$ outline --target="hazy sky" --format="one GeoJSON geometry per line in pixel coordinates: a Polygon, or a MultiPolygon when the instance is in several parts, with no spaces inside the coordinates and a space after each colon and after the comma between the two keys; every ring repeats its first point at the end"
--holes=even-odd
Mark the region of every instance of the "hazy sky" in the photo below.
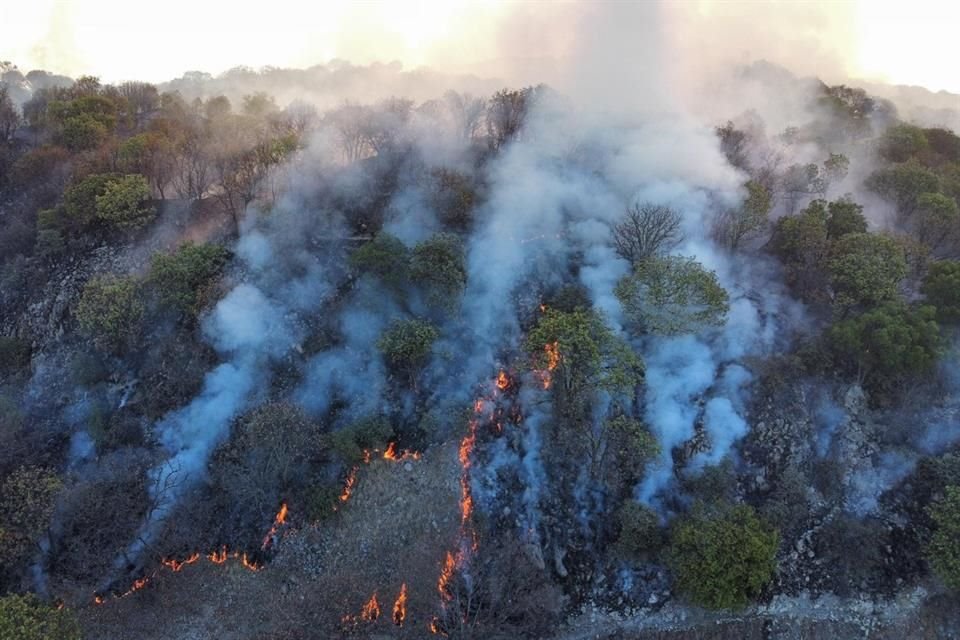
{"type": "MultiPolygon", "coordinates": [[[[137,79],[160,81],[177,77],[189,69],[218,73],[235,66],[308,66],[340,57],[358,63],[400,60],[407,68],[426,64],[443,69],[496,73],[505,58],[522,67],[524,61],[560,59],[572,49],[583,14],[613,6],[600,0],[571,4],[548,0],[418,0],[400,1],[300,0],[242,1],[169,0],[150,4],[133,0],[5,0],[0,8],[0,59],[10,60],[24,70],[40,68],[71,75],[95,74],[107,81],[137,79]]],[[[690,0],[665,3],[661,9],[663,40],[692,63],[730,59],[743,61],[764,57],[805,74],[863,77],[960,92],[960,73],[956,69],[960,48],[955,32],[960,21],[960,3],[943,0],[819,2],[715,2],[690,0]]]]}

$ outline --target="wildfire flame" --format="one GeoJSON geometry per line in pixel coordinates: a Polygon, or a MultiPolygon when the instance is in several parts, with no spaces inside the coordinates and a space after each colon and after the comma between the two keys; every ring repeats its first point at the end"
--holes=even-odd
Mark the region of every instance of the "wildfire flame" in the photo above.
{"type": "Polygon", "coordinates": [[[560,362],[561,356],[559,349],[559,345],[557,341],[544,345],[544,350],[546,357],[546,362],[547,366],[546,370],[541,372],[542,383],[545,390],[550,388],[552,381],[552,372],[556,369],[560,362]]]}
{"type": "Polygon", "coordinates": [[[349,473],[346,479],[344,488],[339,498],[342,503],[348,502],[354,488],[356,481],[356,476],[358,471],[358,467],[353,467],[349,473]]]}
{"type": "Polygon", "coordinates": [[[288,512],[288,507],[286,503],[282,503],[279,511],[276,515],[272,526],[264,538],[261,548],[261,550],[266,550],[271,543],[274,537],[277,533],[280,526],[286,524],[286,519],[288,512]]]}
{"type": "Polygon", "coordinates": [[[371,622],[376,620],[379,618],[381,611],[376,592],[374,593],[361,610],[360,617],[361,620],[371,622]]]}
{"type": "Polygon", "coordinates": [[[400,591],[393,607],[393,621],[395,625],[402,626],[405,620],[406,616],[407,590],[406,583],[402,583],[400,591]]]}
{"type": "Polygon", "coordinates": [[[502,391],[506,390],[510,385],[510,380],[505,371],[500,369],[496,381],[496,386],[502,391]]]}

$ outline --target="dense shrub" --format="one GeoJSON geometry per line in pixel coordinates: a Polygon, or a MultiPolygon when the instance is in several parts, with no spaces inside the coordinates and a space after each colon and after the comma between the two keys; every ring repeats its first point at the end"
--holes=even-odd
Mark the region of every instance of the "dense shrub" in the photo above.
{"type": "Polygon", "coordinates": [[[210,244],[196,245],[188,243],[180,247],[173,253],[159,253],[154,255],[148,279],[155,288],[161,303],[187,314],[197,314],[206,302],[203,295],[205,287],[220,274],[230,257],[230,252],[222,246],[210,244]]]}
{"type": "Polygon", "coordinates": [[[41,602],[34,596],[11,594],[0,598],[0,638],[12,640],[81,640],[80,628],[70,611],[56,608],[41,602]]]}
{"type": "Polygon", "coordinates": [[[658,551],[665,544],[665,535],[660,525],[659,516],[651,509],[629,498],[617,512],[617,526],[618,530],[616,544],[619,551],[630,556],[640,556],[646,553],[658,551]]]}
{"type": "Polygon", "coordinates": [[[922,291],[926,298],[927,302],[936,308],[937,319],[945,323],[960,323],[960,261],[953,260],[937,261],[931,265],[922,286],[922,291]]]}
{"type": "Polygon", "coordinates": [[[81,329],[99,345],[111,349],[121,349],[132,341],[139,335],[144,314],[144,304],[140,296],[139,283],[135,278],[127,277],[102,276],[91,279],[85,286],[75,312],[76,317],[81,329]]]}
{"type": "Polygon", "coordinates": [[[141,227],[151,221],[156,213],[153,206],[146,203],[151,194],[149,185],[144,177],[136,174],[119,177],[108,182],[101,193],[95,197],[96,213],[96,219],[107,226],[116,229],[133,229],[141,227]]]}
{"type": "Polygon", "coordinates": [[[839,238],[831,247],[831,257],[828,267],[836,304],[842,309],[869,306],[896,299],[900,283],[907,276],[907,263],[902,245],[893,238],[885,235],[862,233],[850,233],[839,238]]]}
{"type": "Polygon", "coordinates": [[[945,585],[954,590],[960,590],[960,546],[958,542],[960,538],[960,486],[948,486],[943,498],[930,507],[929,511],[934,524],[934,533],[926,549],[926,556],[932,570],[941,579],[945,585]]]}
{"type": "Polygon", "coordinates": [[[638,333],[650,333],[668,335],[695,332],[707,327],[723,325],[729,308],[729,298],[727,292],[720,284],[715,273],[706,269],[694,259],[674,256],[646,258],[636,265],[632,274],[626,276],[617,284],[615,292],[622,305],[630,326],[638,333]]]}
{"type": "Polygon", "coordinates": [[[331,433],[327,437],[331,448],[348,464],[355,464],[363,459],[365,451],[383,450],[388,440],[393,434],[393,428],[385,417],[376,415],[367,417],[331,433]]]}
{"type": "Polygon", "coordinates": [[[20,369],[29,364],[31,357],[31,346],[29,341],[20,338],[8,336],[0,336],[0,374],[12,372],[20,369]]]}
{"type": "Polygon", "coordinates": [[[362,272],[367,273],[379,279],[386,284],[393,287],[399,287],[405,282],[409,271],[409,252],[404,244],[394,236],[388,233],[382,232],[371,241],[358,248],[350,257],[350,262],[352,266],[362,272]]]}
{"type": "Polygon", "coordinates": [[[758,518],[750,507],[742,505],[707,508],[698,503],[691,513],[677,521],[671,529],[668,558],[678,589],[695,603],[713,609],[741,608],[756,597],[773,576],[779,534],[758,518]]]}
{"type": "Polygon", "coordinates": [[[0,486],[0,565],[11,568],[31,554],[40,535],[46,530],[53,512],[55,500],[62,486],[60,479],[50,470],[31,467],[21,467],[6,478],[0,486]]]}
{"type": "Polygon", "coordinates": [[[427,361],[431,352],[433,344],[439,335],[437,329],[428,322],[412,318],[394,321],[378,340],[377,345],[390,367],[399,373],[409,376],[412,380],[427,361]]]}
{"type": "Polygon", "coordinates": [[[943,347],[939,328],[935,320],[935,308],[928,306],[912,308],[900,303],[891,303],[835,323],[827,332],[828,341],[839,366],[848,372],[855,373],[869,384],[885,388],[900,382],[930,373],[943,347]]]}
{"type": "Polygon", "coordinates": [[[464,251],[462,243],[458,237],[451,234],[437,234],[415,246],[412,253],[410,272],[412,280],[424,289],[428,301],[434,306],[445,309],[455,308],[466,283],[466,269],[464,261],[464,251]]]}

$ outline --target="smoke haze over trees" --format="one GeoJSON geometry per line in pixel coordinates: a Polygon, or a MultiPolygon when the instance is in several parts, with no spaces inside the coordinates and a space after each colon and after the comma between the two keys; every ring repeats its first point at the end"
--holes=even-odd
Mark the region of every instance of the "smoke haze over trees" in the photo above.
{"type": "Polygon", "coordinates": [[[509,62],[500,78],[374,63],[196,73],[158,84],[64,77],[5,66],[0,91],[0,630],[12,638],[349,637],[620,637],[629,632],[700,633],[718,621],[747,638],[753,625],[807,623],[826,637],[869,626],[891,636],[929,622],[949,637],[960,631],[956,614],[960,417],[957,329],[960,310],[960,108],[956,101],[838,80],[766,60],[705,60],[707,50],[727,50],[739,27],[695,47],[673,41],[683,11],[655,5],[560,6],[544,23],[568,37],[553,64],[509,62]],[[869,600],[888,613],[862,614],[869,600]]]}

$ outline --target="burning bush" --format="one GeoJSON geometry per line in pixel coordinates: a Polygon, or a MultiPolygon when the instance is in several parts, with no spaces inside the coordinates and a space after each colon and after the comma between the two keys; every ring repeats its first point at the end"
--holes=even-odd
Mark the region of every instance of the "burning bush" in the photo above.
{"type": "Polygon", "coordinates": [[[698,502],[690,514],[675,523],[670,533],[669,561],[678,589],[697,604],[713,609],[741,608],[758,595],[774,574],[779,535],[758,518],[750,507],[745,505],[716,505],[709,508],[698,502]]]}

